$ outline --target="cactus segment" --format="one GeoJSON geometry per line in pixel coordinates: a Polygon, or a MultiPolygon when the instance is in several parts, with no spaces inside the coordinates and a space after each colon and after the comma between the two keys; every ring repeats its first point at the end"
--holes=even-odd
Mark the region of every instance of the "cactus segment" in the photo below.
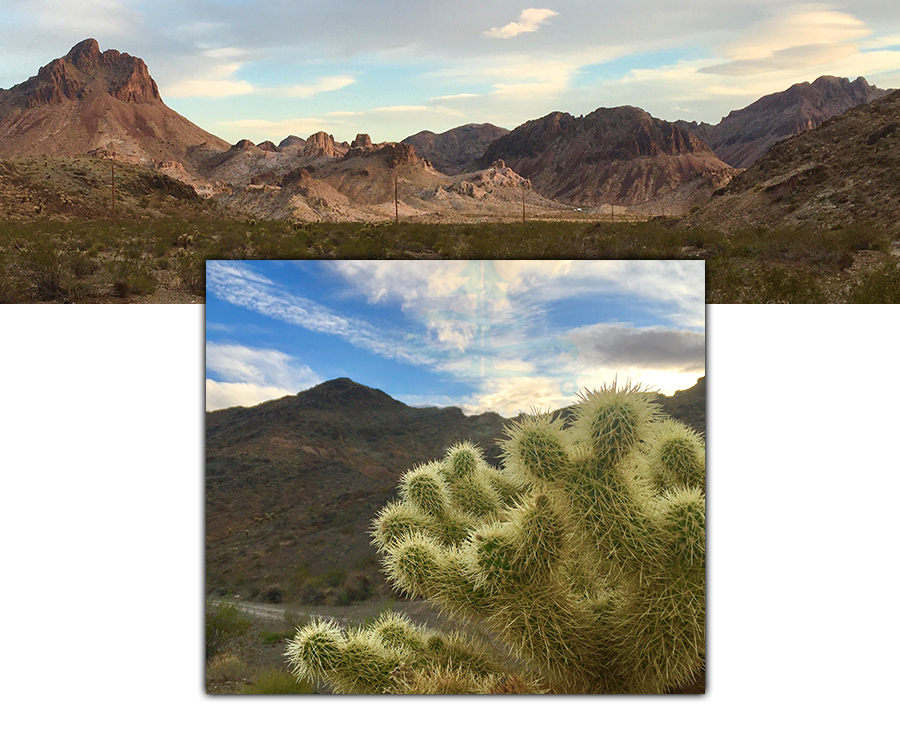
{"type": "Polygon", "coordinates": [[[540,692],[563,693],[662,693],[687,683],[703,670],[705,650],[705,446],[701,436],[682,424],[662,418],[653,396],[633,386],[612,386],[583,394],[571,425],[542,414],[529,415],[509,430],[501,446],[503,469],[491,468],[472,442],[454,446],[443,460],[420,466],[402,476],[399,500],[387,504],[376,517],[372,534],[383,559],[385,573],[398,590],[430,599],[439,609],[464,622],[477,624],[509,649],[502,655],[466,636],[432,632],[397,614],[385,614],[367,628],[344,634],[336,625],[321,621],[300,629],[288,648],[294,674],[328,682],[338,692],[459,693],[540,692]]]}

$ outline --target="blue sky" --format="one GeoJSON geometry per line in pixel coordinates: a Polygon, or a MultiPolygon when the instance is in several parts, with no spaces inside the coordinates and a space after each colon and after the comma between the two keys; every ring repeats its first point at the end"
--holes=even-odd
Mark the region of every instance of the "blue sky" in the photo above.
{"type": "Polygon", "coordinates": [[[297,392],[341,376],[380,390],[409,405],[461,406],[469,415],[493,410],[507,417],[536,408],[553,409],[575,402],[577,391],[598,388],[612,380],[638,382],[667,394],[692,386],[705,372],[704,262],[686,261],[208,261],[207,266],[206,339],[206,410],[242,404],[248,406],[297,392]]]}
{"type": "Polygon", "coordinates": [[[321,129],[347,141],[364,131],[375,141],[399,140],[427,128],[438,133],[469,122],[488,122],[509,128],[558,110],[577,114],[630,103],[660,118],[713,122],[762,96],[826,74],[866,79],[883,88],[900,88],[900,8],[895,0],[862,0],[852,3],[816,3],[775,0],[684,0],[676,4],[665,0],[550,0],[536,8],[520,2],[439,3],[403,0],[315,0],[27,0],[4,0],[0,13],[0,87],[7,88],[36,74],[39,68],[87,37],[97,38],[102,50],[113,48],[145,59],[167,104],[204,128],[232,143],[244,138],[278,142],[290,134],[306,137],[321,129]]]}

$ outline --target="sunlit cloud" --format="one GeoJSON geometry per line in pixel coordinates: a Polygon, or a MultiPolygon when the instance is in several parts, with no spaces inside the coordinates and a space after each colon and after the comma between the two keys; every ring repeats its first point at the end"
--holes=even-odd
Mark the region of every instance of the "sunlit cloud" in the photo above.
{"type": "Polygon", "coordinates": [[[872,34],[864,23],[852,15],[822,6],[801,5],[778,10],[767,18],[744,30],[736,40],[722,47],[721,53],[731,60],[698,69],[701,73],[725,75],[748,75],[777,70],[809,68],[846,59],[858,53],[860,40],[872,34]]]}
{"type": "Polygon", "coordinates": [[[249,54],[240,48],[209,48],[201,52],[190,77],[169,82],[164,89],[165,96],[174,98],[197,97],[219,98],[252,94],[257,91],[253,85],[246,81],[234,78],[243,67],[249,54]]]}
{"type": "Polygon", "coordinates": [[[292,394],[290,391],[276,387],[267,387],[249,383],[229,383],[206,379],[206,411],[213,411],[237,406],[250,407],[268,401],[292,394]]]}
{"type": "Polygon", "coordinates": [[[356,80],[350,76],[327,76],[311,84],[304,84],[287,87],[282,90],[285,94],[292,97],[307,98],[317,94],[339,90],[355,83],[356,80]]]}
{"type": "Polygon", "coordinates": [[[484,37],[495,38],[511,38],[524,33],[536,32],[540,26],[544,24],[551,18],[559,14],[553,10],[530,8],[522,11],[517,22],[512,22],[502,27],[495,27],[483,33],[484,37]]]}
{"type": "Polygon", "coordinates": [[[276,349],[251,348],[241,344],[229,343],[206,342],[206,370],[219,379],[206,379],[207,411],[235,405],[248,406],[306,389],[322,381],[315,372],[292,356],[276,349]]]}

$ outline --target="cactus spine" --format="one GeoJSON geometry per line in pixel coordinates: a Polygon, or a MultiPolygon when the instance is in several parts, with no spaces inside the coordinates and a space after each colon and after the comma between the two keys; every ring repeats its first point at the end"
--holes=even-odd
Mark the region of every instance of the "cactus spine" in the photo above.
{"type": "Polygon", "coordinates": [[[684,685],[703,668],[705,645],[705,449],[703,439],[687,426],[662,417],[652,395],[635,386],[613,386],[583,394],[570,423],[539,414],[528,416],[506,432],[502,471],[489,466],[474,444],[456,444],[443,459],[408,471],[402,478],[398,500],[385,506],[375,520],[373,539],[383,556],[385,572],[399,591],[428,598],[451,616],[480,624],[509,647],[510,655],[500,655],[464,636],[430,632],[390,613],[366,629],[347,632],[321,621],[299,630],[287,653],[297,675],[328,682],[339,692],[480,692],[659,693],[684,685]]]}

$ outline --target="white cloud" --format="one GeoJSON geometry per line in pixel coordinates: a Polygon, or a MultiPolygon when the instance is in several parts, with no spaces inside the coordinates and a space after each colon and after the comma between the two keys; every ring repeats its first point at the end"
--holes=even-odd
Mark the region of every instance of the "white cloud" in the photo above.
{"type": "Polygon", "coordinates": [[[238,344],[208,342],[206,346],[206,365],[207,369],[227,381],[243,381],[271,387],[278,387],[296,392],[318,383],[319,378],[308,366],[297,364],[294,357],[274,349],[257,349],[238,344]]]}
{"type": "Polygon", "coordinates": [[[120,34],[129,34],[143,21],[143,14],[128,7],[129,3],[118,0],[68,0],[62,8],[59,2],[43,0],[32,0],[28,9],[34,12],[39,26],[48,31],[72,37],[79,36],[78,40],[89,37],[99,38],[120,34]]]}
{"type": "Polygon", "coordinates": [[[723,49],[726,55],[738,60],[764,58],[774,53],[798,47],[841,44],[868,36],[870,32],[863,22],[850,14],[829,9],[822,6],[801,5],[778,10],[769,17],[745,30],[737,40],[727,45],[723,49]]]}
{"type": "Polygon", "coordinates": [[[198,58],[192,59],[191,76],[165,84],[164,96],[173,98],[196,97],[218,98],[251,94],[257,91],[251,83],[233,78],[245,64],[250,53],[242,49],[229,47],[207,49],[201,52],[198,58]]]}
{"type": "Polygon", "coordinates": [[[530,8],[522,11],[518,22],[511,22],[505,26],[492,28],[488,31],[484,32],[484,37],[495,38],[511,38],[523,33],[534,32],[552,17],[559,15],[554,10],[530,8]]]}
{"type": "Polygon", "coordinates": [[[307,366],[299,363],[294,357],[278,350],[252,348],[239,344],[206,342],[206,369],[220,380],[206,379],[207,411],[235,405],[251,406],[264,401],[299,392],[321,382],[321,378],[307,366]]]}
{"type": "Polygon", "coordinates": [[[294,393],[275,387],[265,387],[257,385],[244,383],[224,383],[206,379],[206,411],[212,411],[237,406],[251,407],[260,403],[286,396],[294,393]]]}
{"type": "Polygon", "coordinates": [[[295,118],[283,120],[247,119],[224,121],[219,124],[240,137],[250,139],[256,139],[261,135],[266,136],[271,135],[275,137],[291,134],[310,134],[325,127],[328,122],[323,118],[295,118]]]}
{"type": "Polygon", "coordinates": [[[350,76],[326,76],[313,83],[290,86],[282,90],[287,95],[292,97],[307,98],[320,93],[335,91],[346,87],[355,83],[356,80],[350,76]]]}

